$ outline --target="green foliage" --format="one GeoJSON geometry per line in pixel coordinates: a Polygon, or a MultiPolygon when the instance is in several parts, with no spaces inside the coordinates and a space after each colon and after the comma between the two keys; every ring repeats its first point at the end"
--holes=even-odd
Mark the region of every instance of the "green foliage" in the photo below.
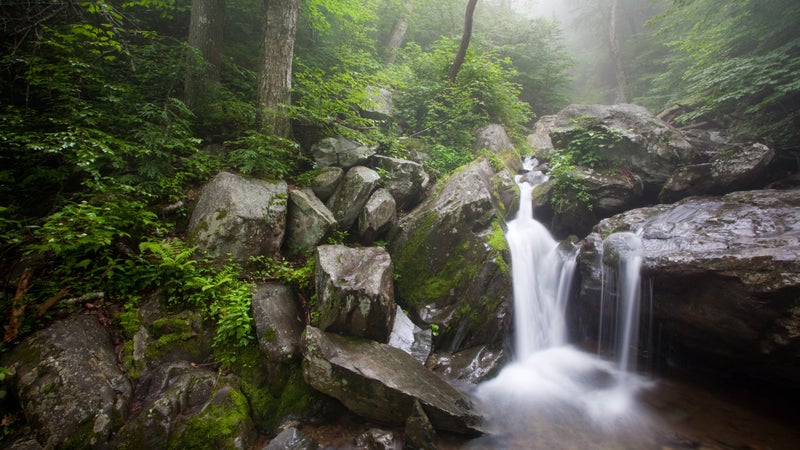
{"type": "Polygon", "coordinates": [[[247,132],[243,137],[227,143],[231,148],[228,154],[228,163],[243,174],[257,176],[263,178],[284,179],[297,172],[299,166],[305,160],[300,151],[299,146],[296,142],[278,137],[256,132],[247,132]]]}
{"type": "Polygon", "coordinates": [[[567,156],[570,163],[592,168],[606,167],[613,162],[612,153],[616,151],[620,152],[625,141],[624,134],[604,126],[591,117],[581,117],[573,120],[574,126],[563,131],[559,131],[553,135],[554,154],[557,159],[567,156]]]}
{"type": "Polygon", "coordinates": [[[558,212],[571,203],[572,198],[592,211],[592,200],[585,182],[577,173],[577,169],[573,160],[573,156],[569,153],[563,153],[553,157],[550,161],[551,168],[548,174],[553,183],[552,191],[550,197],[550,203],[558,212]]]}
{"type": "Polygon", "coordinates": [[[305,263],[301,265],[295,262],[291,262],[281,257],[253,256],[249,260],[250,266],[250,278],[255,281],[278,281],[284,284],[290,285],[299,291],[307,290],[310,287],[313,280],[315,263],[313,258],[307,259],[305,263]]]}

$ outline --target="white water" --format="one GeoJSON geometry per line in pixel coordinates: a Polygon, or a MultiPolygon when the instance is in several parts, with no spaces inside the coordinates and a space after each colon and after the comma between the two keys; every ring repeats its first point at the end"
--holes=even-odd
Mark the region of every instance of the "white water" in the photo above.
{"type": "MultiPolygon", "coordinates": [[[[497,377],[478,386],[476,395],[488,409],[494,436],[476,441],[474,448],[584,448],[624,447],[634,441],[634,447],[646,447],[640,432],[647,424],[647,420],[634,400],[636,392],[648,383],[644,379],[628,372],[635,357],[629,350],[634,347],[633,336],[638,335],[638,325],[621,325],[619,358],[617,362],[607,361],[568,345],[565,312],[575,267],[576,250],[565,249],[555,241],[543,225],[533,219],[531,192],[534,186],[527,181],[544,182],[547,177],[534,173],[517,179],[521,190],[521,206],[516,218],[509,223],[506,237],[511,251],[514,300],[515,334],[515,360],[502,370],[497,377]]],[[[630,305],[622,308],[623,320],[630,321],[638,317],[638,305],[633,299],[637,297],[641,251],[625,265],[625,276],[637,281],[625,284],[626,295],[632,299],[630,305]]]]}

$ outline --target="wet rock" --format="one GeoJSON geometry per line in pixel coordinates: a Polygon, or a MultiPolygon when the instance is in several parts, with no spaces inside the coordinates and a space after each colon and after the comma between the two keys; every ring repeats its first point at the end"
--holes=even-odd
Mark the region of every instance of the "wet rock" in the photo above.
{"type": "Polygon", "coordinates": [[[412,413],[414,401],[418,401],[436,429],[469,435],[481,434],[480,416],[471,400],[421,365],[412,357],[401,350],[376,342],[346,338],[311,327],[307,327],[303,337],[304,355],[303,369],[305,380],[316,389],[337,399],[353,412],[370,420],[402,426],[412,413]]]}
{"type": "Polygon", "coordinates": [[[729,375],[746,373],[768,377],[774,381],[800,380],[800,372],[793,361],[800,355],[800,304],[800,190],[738,191],[721,197],[691,197],[675,204],[636,209],[604,220],[584,242],[579,259],[582,281],[580,297],[582,313],[579,319],[587,336],[595,336],[599,294],[599,265],[603,238],[613,232],[632,231],[641,235],[644,256],[643,274],[652,281],[654,325],[659,331],[659,354],[672,364],[702,367],[729,375]]]}
{"type": "Polygon", "coordinates": [[[343,180],[326,204],[338,222],[342,230],[348,230],[354,225],[359,215],[369,199],[372,193],[379,187],[380,177],[374,170],[359,165],[348,170],[343,180]]]}
{"type": "Polygon", "coordinates": [[[475,151],[486,150],[498,156],[509,169],[511,171],[515,173],[522,170],[522,164],[518,154],[516,152],[514,146],[503,127],[498,124],[492,124],[477,130],[475,134],[477,139],[473,147],[475,151]]]}
{"type": "Polygon", "coordinates": [[[203,189],[190,219],[189,226],[190,234],[201,250],[205,251],[219,263],[226,261],[229,255],[237,262],[246,262],[250,256],[275,254],[280,250],[285,231],[288,190],[286,183],[282,181],[274,183],[253,179],[248,179],[226,172],[222,172],[212,179],[203,189]]]}
{"type": "Polygon", "coordinates": [[[429,367],[435,372],[450,380],[456,380],[476,384],[493,378],[509,360],[507,353],[501,348],[497,349],[489,346],[478,346],[453,354],[440,353],[433,356],[428,363],[429,367]]]}
{"type": "Polygon", "coordinates": [[[310,190],[290,190],[289,195],[289,202],[286,239],[285,246],[292,254],[302,255],[310,251],[335,229],[337,222],[333,215],[319,198],[310,190]]]}
{"type": "Polygon", "coordinates": [[[411,355],[422,364],[425,364],[432,349],[432,330],[428,329],[424,330],[414,324],[411,320],[401,308],[397,308],[392,330],[390,335],[388,344],[393,347],[400,349],[411,355]]]}
{"type": "Polygon", "coordinates": [[[311,183],[311,188],[316,195],[321,201],[326,202],[336,189],[344,177],[344,172],[343,168],[330,166],[322,168],[319,172],[313,179],[311,183]]]}
{"type": "Polygon", "coordinates": [[[291,287],[276,283],[264,283],[258,285],[252,299],[251,310],[261,352],[274,361],[288,361],[300,355],[299,343],[303,327],[294,294],[291,287]]]}
{"type": "Polygon", "coordinates": [[[313,438],[303,433],[302,431],[295,427],[289,427],[281,432],[261,450],[316,450],[320,448],[320,445],[315,442],[313,438]]]}
{"type": "Polygon", "coordinates": [[[375,155],[375,149],[350,140],[341,136],[337,137],[332,137],[323,139],[311,147],[311,155],[318,167],[338,166],[345,169],[364,164],[370,156],[375,155]]]}
{"type": "Polygon", "coordinates": [[[10,450],[43,450],[44,448],[37,440],[31,437],[26,437],[15,440],[3,449],[10,450]]]}
{"type": "Polygon", "coordinates": [[[368,245],[388,231],[395,222],[397,214],[395,201],[389,191],[383,188],[378,188],[370,197],[359,214],[358,223],[358,235],[361,242],[368,245]]]}
{"type": "Polygon", "coordinates": [[[405,442],[404,449],[411,450],[438,450],[436,443],[437,439],[436,431],[418,401],[414,401],[412,413],[407,420],[405,426],[405,442]]]}
{"type": "Polygon", "coordinates": [[[379,247],[354,248],[338,245],[325,245],[317,247],[315,280],[318,299],[318,322],[321,329],[352,336],[369,338],[381,342],[387,342],[394,318],[396,305],[394,299],[393,266],[388,251],[379,247]]]}
{"type": "Polygon", "coordinates": [[[393,432],[376,428],[371,428],[355,438],[356,448],[367,450],[394,450],[396,447],[395,443],[396,439],[393,432]]]}
{"type": "Polygon", "coordinates": [[[375,155],[370,158],[369,165],[380,173],[386,187],[394,199],[398,210],[409,210],[416,206],[422,198],[423,194],[429,183],[429,177],[421,163],[379,155],[375,155]]]}
{"type": "Polygon", "coordinates": [[[48,448],[103,448],[123,421],[132,395],[131,384],[119,368],[114,347],[108,334],[95,316],[75,314],[33,334],[2,359],[2,365],[8,368],[14,375],[11,380],[12,390],[18,399],[26,418],[36,434],[38,441],[48,448]]]}
{"type": "Polygon", "coordinates": [[[448,351],[494,342],[500,342],[509,331],[511,289],[510,272],[506,262],[508,255],[501,224],[511,204],[503,201],[509,173],[503,169],[498,176],[487,160],[481,160],[448,178],[442,187],[439,194],[430,198],[401,221],[401,230],[389,245],[398,277],[396,281],[398,300],[412,315],[428,325],[435,324],[439,329],[436,345],[448,351]]]}

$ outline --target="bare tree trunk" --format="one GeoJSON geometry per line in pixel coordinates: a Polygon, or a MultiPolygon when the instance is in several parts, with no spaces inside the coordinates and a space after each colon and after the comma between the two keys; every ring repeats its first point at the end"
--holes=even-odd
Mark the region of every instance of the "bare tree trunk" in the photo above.
{"type": "Polygon", "coordinates": [[[291,125],[284,106],[291,103],[292,71],[293,56],[297,25],[302,0],[265,0],[266,17],[263,38],[263,44],[257,94],[258,98],[259,122],[264,132],[270,134],[286,138],[291,138],[291,125]]]}
{"type": "Polygon", "coordinates": [[[388,65],[393,64],[396,58],[398,52],[402,44],[406,34],[411,13],[413,9],[413,5],[412,1],[405,1],[404,10],[400,17],[394,25],[385,46],[386,55],[385,53],[384,62],[388,65]]]}
{"type": "Polygon", "coordinates": [[[608,41],[611,58],[615,66],[615,75],[618,89],[616,102],[621,103],[629,102],[629,93],[626,74],[621,54],[620,55],[619,44],[617,34],[617,14],[618,0],[611,0],[609,24],[609,32],[608,41]]]}
{"type": "Polygon", "coordinates": [[[196,62],[191,54],[189,58],[189,69],[186,76],[184,89],[186,103],[191,107],[196,105],[199,96],[206,91],[209,83],[215,83],[219,81],[221,68],[224,22],[225,0],[192,0],[188,43],[190,47],[197,49],[205,62],[204,66],[200,69],[193,67],[196,62]]]}
{"type": "Polygon", "coordinates": [[[472,31],[474,11],[478,0],[469,0],[466,9],[464,24],[464,28],[460,45],[453,63],[449,72],[449,77],[450,82],[455,82],[458,73],[464,61],[471,37],[472,31]]]}

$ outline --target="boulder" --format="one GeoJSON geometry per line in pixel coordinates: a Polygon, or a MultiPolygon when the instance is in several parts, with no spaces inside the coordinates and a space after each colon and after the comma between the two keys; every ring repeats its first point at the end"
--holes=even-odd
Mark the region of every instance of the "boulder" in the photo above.
{"type": "Polygon", "coordinates": [[[721,197],[691,197],[672,205],[661,205],[633,210],[602,221],[584,241],[579,260],[582,279],[578,317],[586,337],[596,336],[600,294],[599,269],[602,239],[613,232],[630,231],[640,234],[644,251],[643,274],[652,281],[653,325],[659,334],[656,353],[671,364],[715,370],[724,375],[747,374],[795,384],[800,381],[800,373],[795,362],[800,355],[800,303],[800,189],[782,191],[772,190],[735,192],[721,197]]]}
{"type": "Polygon", "coordinates": [[[510,175],[503,169],[497,176],[487,160],[483,159],[448,178],[441,187],[439,194],[430,198],[401,221],[399,234],[389,244],[398,277],[396,283],[398,300],[411,314],[427,325],[434,324],[439,327],[439,335],[435,340],[438,347],[451,351],[492,342],[501,342],[510,328],[511,288],[510,272],[507,262],[509,257],[502,228],[506,212],[513,206],[505,195],[510,175]]]}
{"type": "Polygon", "coordinates": [[[435,354],[430,358],[429,368],[446,379],[477,384],[495,377],[509,360],[509,355],[502,347],[496,348],[489,346],[479,346],[477,347],[469,348],[454,354],[443,353],[435,354]]]}
{"type": "Polygon", "coordinates": [[[493,154],[497,155],[510,170],[515,173],[522,170],[522,163],[516,151],[514,146],[502,125],[496,124],[491,124],[475,131],[476,141],[473,147],[476,151],[486,150],[493,154]]]}
{"type": "Polygon", "coordinates": [[[385,185],[395,200],[398,209],[407,211],[418,205],[429,183],[429,177],[421,163],[380,155],[374,155],[369,162],[370,166],[380,173],[385,185]]]}
{"type": "Polygon", "coordinates": [[[423,330],[411,321],[411,320],[401,308],[397,308],[392,330],[390,335],[388,344],[393,347],[401,349],[412,356],[422,364],[425,364],[431,352],[432,346],[432,329],[423,330]]]}
{"type": "Polygon", "coordinates": [[[289,206],[288,211],[286,240],[284,245],[291,254],[303,255],[309,252],[336,228],[337,223],[332,213],[312,191],[307,189],[297,190],[292,189],[289,193],[289,206]]]}
{"type": "Polygon", "coordinates": [[[355,439],[356,448],[366,450],[394,450],[397,448],[396,443],[396,439],[394,432],[377,428],[371,428],[358,436],[355,439]]]}
{"type": "Polygon", "coordinates": [[[364,164],[370,156],[375,155],[375,149],[361,144],[341,136],[337,137],[331,137],[323,139],[311,147],[311,155],[316,165],[320,167],[337,166],[345,169],[364,164]]]}
{"type": "Polygon", "coordinates": [[[281,432],[265,446],[261,450],[317,450],[321,448],[319,444],[315,442],[313,438],[304,433],[296,427],[289,427],[281,432]]]}
{"type": "Polygon", "coordinates": [[[349,230],[355,223],[359,215],[369,199],[372,193],[379,187],[380,181],[380,176],[374,170],[361,166],[357,166],[348,170],[343,180],[329,199],[326,205],[338,222],[342,230],[349,230]]]}
{"type": "Polygon", "coordinates": [[[2,364],[14,374],[11,380],[12,391],[19,400],[22,410],[38,439],[47,448],[105,448],[116,429],[121,426],[132,396],[131,384],[119,367],[114,346],[107,331],[93,315],[75,314],[33,334],[3,358],[2,364]]]}
{"type": "Polygon", "coordinates": [[[709,162],[685,166],[676,170],[664,185],[659,196],[659,200],[666,203],[673,202],[688,196],[710,194],[722,194],[740,190],[765,186],[768,182],[769,168],[776,158],[776,154],[774,150],[762,144],[734,144],[730,143],[720,148],[720,143],[714,142],[714,146],[707,146],[712,154],[709,162]]]}
{"type": "Polygon", "coordinates": [[[334,192],[344,177],[344,172],[343,168],[330,166],[322,168],[316,176],[312,179],[311,188],[316,195],[321,201],[326,202],[334,192]]]}
{"type": "Polygon", "coordinates": [[[420,364],[412,357],[401,350],[373,341],[349,339],[308,326],[303,337],[304,356],[303,367],[305,380],[316,389],[337,399],[353,412],[367,419],[395,425],[403,425],[411,414],[414,402],[418,401],[435,428],[467,435],[481,434],[481,417],[471,399],[454,388],[420,364]]]}
{"type": "Polygon", "coordinates": [[[397,215],[395,200],[387,189],[383,188],[379,188],[372,194],[359,215],[358,222],[358,235],[361,242],[365,244],[370,244],[390,229],[396,220],[397,215]]]}
{"type": "Polygon", "coordinates": [[[280,250],[285,231],[288,192],[286,183],[282,181],[272,183],[262,180],[248,179],[226,172],[222,172],[212,179],[203,189],[190,219],[189,226],[190,234],[199,247],[218,262],[225,262],[230,254],[235,261],[244,262],[251,256],[275,254],[280,250]]]}
{"type": "Polygon", "coordinates": [[[419,401],[415,401],[413,406],[412,413],[407,420],[404,428],[405,438],[404,450],[438,450],[436,443],[437,439],[436,431],[421,406],[419,401]]]}
{"type": "Polygon", "coordinates": [[[295,297],[291,287],[277,283],[262,283],[257,286],[252,298],[251,308],[254,325],[258,339],[258,344],[261,352],[273,361],[289,361],[300,355],[300,350],[299,346],[303,325],[298,309],[295,297]]]}
{"type": "Polygon", "coordinates": [[[354,248],[338,245],[324,245],[317,248],[315,281],[316,285],[318,322],[320,328],[351,336],[363,337],[386,343],[392,328],[396,306],[394,298],[393,267],[389,253],[381,247],[354,248]]]}
{"type": "Polygon", "coordinates": [[[114,441],[113,448],[146,448],[150,449],[169,448],[204,448],[237,449],[250,448],[255,441],[256,431],[249,414],[249,406],[245,397],[237,388],[235,379],[230,376],[221,376],[216,371],[195,367],[187,362],[169,362],[161,365],[140,379],[136,389],[135,401],[137,405],[132,417],[119,432],[114,441]]]}
{"type": "Polygon", "coordinates": [[[387,88],[379,86],[367,86],[366,93],[368,97],[368,105],[362,109],[361,114],[364,117],[375,120],[382,121],[392,120],[393,114],[392,110],[393,106],[393,93],[387,88]]]}

